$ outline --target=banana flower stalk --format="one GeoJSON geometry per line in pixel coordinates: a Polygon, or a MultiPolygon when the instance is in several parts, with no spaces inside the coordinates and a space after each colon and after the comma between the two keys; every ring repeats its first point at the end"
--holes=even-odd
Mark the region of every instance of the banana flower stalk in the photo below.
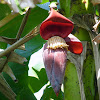
{"type": "Polygon", "coordinates": [[[70,33],[72,32],[74,25],[73,27],[73,22],[68,19],[56,11],[52,8],[50,8],[50,13],[48,17],[43,21],[40,27],[40,34],[43,39],[48,40],[47,43],[44,44],[43,55],[43,59],[47,75],[48,78],[54,91],[58,97],[59,92],[61,88],[62,82],[63,84],[65,69],[66,69],[67,57],[67,51],[69,51],[76,54],[81,54],[83,50],[83,48],[82,44],[79,39],[75,37],[75,36],[70,33]]]}

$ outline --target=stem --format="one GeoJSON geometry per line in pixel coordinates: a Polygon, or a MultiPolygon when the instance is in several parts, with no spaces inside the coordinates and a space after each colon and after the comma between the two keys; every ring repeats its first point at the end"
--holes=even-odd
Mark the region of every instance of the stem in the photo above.
{"type": "Polygon", "coordinates": [[[58,4],[57,0],[49,0],[50,4],[49,7],[51,8],[55,8],[53,9],[57,10],[57,6],[58,4]]]}
{"type": "Polygon", "coordinates": [[[20,40],[16,42],[12,45],[4,50],[4,51],[0,53],[0,57],[5,56],[9,53],[15,49],[16,49],[20,46],[28,41],[40,33],[39,32],[40,25],[38,25],[38,26],[34,28],[34,29],[21,39],[20,40]]]}
{"type": "MultiPolygon", "coordinates": [[[[16,48],[16,43],[19,43],[20,41],[17,41],[18,40],[19,40],[23,31],[27,21],[27,20],[30,13],[30,10],[31,10],[30,7],[26,13],[22,21],[22,22],[19,29],[19,30],[16,37],[16,39],[13,40],[12,38],[13,41],[12,41],[14,43],[10,48],[5,49],[6,50],[0,53],[0,55],[1,57],[4,56],[4,55],[7,56],[7,58],[3,66],[2,71],[4,70],[4,68],[7,69],[8,71],[5,70],[7,72],[8,75],[13,74],[13,73],[11,69],[9,69],[9,66],[8,66],[8,69],[6,68],[5,67],[7,67],[6,65],[8,63],[8,60],[11,53],[14,50],[14,48],[16,48]],[[9,70],[10,70],[11,73],[9,74],[9,70]],[[16,40],[14,41],[14,40],[16,40]],[[17,42],[16,42],[17,41],[17,42]]],[[[5,38],[3,39],[3,37],[1,37],[2,41],[9,42],[10,45],[10,42],[9,41],[10,41],[11,39],[8,40],[8,41],[6,40],[7,38],[5,38]]],[[[15,78],[15,76],[13,78],[15,78]]],[[[11,43],[12,44],[12,43],[11,43]]]]}
{"type": "Polygon", "coordinates": [[[25,26],[28,19],[29,13],[30,15],[31,8],[29,8],[24,17],[21,24],[18,32],[16,37],[17,39],[18,40],[19,40],[23,31],[25,26]]]}
{"type": "MultiPolygon", "coordinates": [[[[29,8],[28,11],[26,13],[22,21],[21,25],[21,24],[18,32],[16,37],[16,39],[13,40],[13,43],[16,44],[14,42],[16,42],[17,40],[19,40],[24,29],[25,26],[29,15],[29,16],[30,12],[31,9],[29,8]],[[15,40],[15,41],[14,40],[15,40]]],[[[9,58],[11,51],[15,50],[13,48],[14,48],[14,46],[11,46],[10,49],[9,48],[5,49],[5,51],[0,53],[1,55],[0,56],[5,55],[7,56],[7,58],[9,58]],[[13,48],[11,48],[11,47],[13,47],[13,48]],[[12,50],[10,51],[10,49],[12,50]],[[12,49],[13,49],[13,50],[12,49]]],[[[8,63],[8,59],[6,59],[5,63],[2,69],[4,69],[4,66],[8,63]]],[[[9,42],[9,40],[8,41],[9,42]]],[[[17,42],[17,43],[19,43],[17,42]]],[[[2,38],[2,37],[1,37],[2,38]]],[[[5,40],[5,39],[4,40],[5,40]]],[[[7,41],[6,42],[7,42],[7,41]]]]}

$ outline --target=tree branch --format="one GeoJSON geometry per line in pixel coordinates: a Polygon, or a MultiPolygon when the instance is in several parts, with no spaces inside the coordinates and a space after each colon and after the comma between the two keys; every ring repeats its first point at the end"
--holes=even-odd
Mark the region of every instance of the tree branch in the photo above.
{"type": "Polygon", "coordinates": [[[20,40],[16,42],[12,45],[4,50],[5,51],[0,52],[0,57],[5,56],[9,53],[15,49],[16,49],[20,46],[28,41],[40,33],[39,32],[40,25],[38,25],[38,26],[34,28],[34,29],[21,39],[20,40]]]}
{"type": "Polygon", "coordinates": [[[31,8],[29,8],[24,17],[20,26],[19,30],[17,34],[16,39],[19,40],[23,31],[27,21],[29,15],[31,10],[31,8]]]}

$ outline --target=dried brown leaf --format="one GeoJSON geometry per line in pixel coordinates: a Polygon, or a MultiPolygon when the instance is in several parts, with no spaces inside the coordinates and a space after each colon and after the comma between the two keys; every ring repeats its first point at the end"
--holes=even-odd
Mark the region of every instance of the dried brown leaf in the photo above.
{"type": "Polygon", "coordinates": [[[24,44],[20,46],[19,45],[18,49],[25,50],[27,50],[25,48],[25,44],[24,44]]]}
{"type": "Polygon", "coordinates": [[[95,32],[96,32],[98,27],[100,24],[100,19],[93,27],[95,32]]]}
{"type": "Polygon", "coordinates": [[[95,43],[100,43],[100,32],[92,41],[97,42],[95,43]]]}
{"type": "Polygon", "coordinates": [[[8,59],[9,62],[17,62],[15,63],[24,64],[22,63],[27,62],[27,59],[24,57],[23,57],[12,51],[8,59]]]}
{"type": "Polygon", "coordinates": [[[9,75],[12,79],[13,80],[16,82],[17,82],[17,80],[12,70],[8,65],[7,63],[6,63],[3,69],[3,73],[4,72],[9,75]]]}
{"type": "Polygon", "coordinates": [[[0,72],[2,72],[3,67],[7,59],[1,58],[0,59],[0,72]]]}

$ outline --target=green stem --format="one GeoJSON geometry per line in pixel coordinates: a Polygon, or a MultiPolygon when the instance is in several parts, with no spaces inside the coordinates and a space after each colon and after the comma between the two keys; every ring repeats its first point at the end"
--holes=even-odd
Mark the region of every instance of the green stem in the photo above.
{"type": "Polygon", "coordinates": [[[30,13],[31,9],[29,8],[24,17],[20,26],[19,30],[17,34],[16,39],[19,40],[23,31],[27,21],[28,17],[30,13]]]}

